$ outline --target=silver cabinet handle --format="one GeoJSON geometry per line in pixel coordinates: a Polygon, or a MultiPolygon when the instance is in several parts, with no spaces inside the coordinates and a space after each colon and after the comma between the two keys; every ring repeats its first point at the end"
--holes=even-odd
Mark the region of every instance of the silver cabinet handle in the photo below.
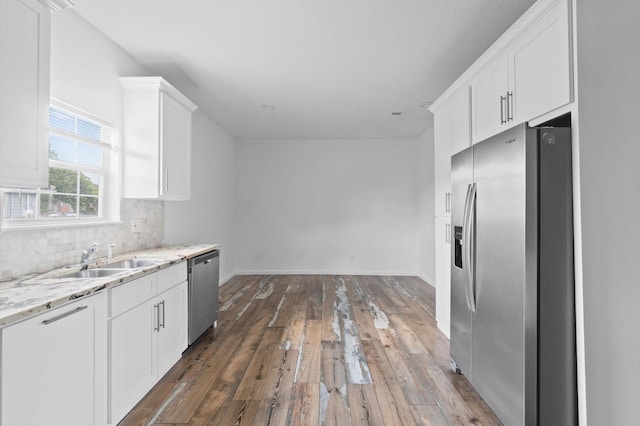
{"type": "Polygon", "coordinates": [[[506,100],[507,106],[507,121],[513,121],[513,92],[507,92],[507,96],[506,100]]]}
{"type": "Polygon", "coordinates": [[[159,325],[159,327],[165,328],[165,302],[164,300],[158,305],[162,305],[162,321],[159,325]]]}
{"type": "Polygon", "coordinates": [[[155,304],[157,305],[154,305],[155,315],[156,313],[156,321],[154,327],[154,331],[159,332],[160,330],[160,319],[159,304],[155,304]]]}
{"type": "Polygon", "coordinates": [[[168,168],[165,168],[164,171],[164,190],[167,191],[169,190],[169,172],[168,168]]]}
{"type": "Polygon", "coordinates": [[[451,194],[450,192],[446,192],[445,195],[445,212],[451,212],[451,194]]]}
{"type": "Polygon", "coordinates": [[[506,124],[507,122],[507,120],[505,116],[505,105],[507,100],[505,96],[500,96],[500,113],[501,125],[506,124]]]}
{"type": "Polygon", "coordinates": [[[43,325],[48,325],[52,323],[72,315],[84,310],[88,308],[88,306],[82,306],[54,317],[53,318],[42,321],[43,325]]]}
{"type": "Polygon", "coordinates": [[[451,242],[451,226],[448,222],[445,227],[445,242],[448,244],[452,243],[451,242]]]}

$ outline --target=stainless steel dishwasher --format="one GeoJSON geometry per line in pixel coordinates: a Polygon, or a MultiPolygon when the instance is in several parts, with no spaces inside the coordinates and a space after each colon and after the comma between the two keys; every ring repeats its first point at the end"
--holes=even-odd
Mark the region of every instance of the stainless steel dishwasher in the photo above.
{"type": "Polygon", "coordinates": [[[188,261],[189,314],[188,341],[190,346],[196,340],[210,327],[216,325],[218,316],[219,267],[219,251],[215,250],[195,257],[188,261]]]}

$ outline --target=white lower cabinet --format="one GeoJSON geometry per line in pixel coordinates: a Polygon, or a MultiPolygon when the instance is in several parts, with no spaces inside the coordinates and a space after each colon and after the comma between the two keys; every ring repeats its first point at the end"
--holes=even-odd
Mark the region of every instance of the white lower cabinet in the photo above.
{"type": "Polygon", "coordinates": [[[450,334],[451,274],[451,244],[452,238],[451,221],[450,217],[436,217],[435,222],[435,237],[436,245],[435,249],[436,283],[436,320],[438,328],[449,338],[450,334]]]}
{"type": "MultiPolygon", "coordinates": [[[[110,320],[110,421],[114,424],[124,417],[129,410],[145,395],[155,382],[156,375],[153,363],[153,356],[156,339],[152,332],[155,321],[153,310],[154,302],[150,300],[110,320]]],[[[135,281],[128,284],[135,285],[135,281]]]]}
{"type": "Polygon", "coordinates": [[[1,365],[2,389],[1,414],[3,426],[19,425],[24,426],[50,425],[71,426],[104,425],[106,417],[107,395],[106,355],[107,351],[107,295],[103,292],[54,309],[2,329],[2,352],[1,365]]]}
{"type": "Polygon", "coordinates": [[[158,377],[163,376],[181,357],[183,352],[187,347],[188,316],[187,315],[188,304],[187,291],[187,282],[183,283],[159,295],[157,300],[160,317],[160,329],[157,335],[157,369],[158,377]]]}
{"type": "Polygon", "coordinates": [[[187,278],[186,263],[182,263],[110,289],[111,308],[109,326],[109,424],[117,424],[180,358],[187,345],[187,278]]]}

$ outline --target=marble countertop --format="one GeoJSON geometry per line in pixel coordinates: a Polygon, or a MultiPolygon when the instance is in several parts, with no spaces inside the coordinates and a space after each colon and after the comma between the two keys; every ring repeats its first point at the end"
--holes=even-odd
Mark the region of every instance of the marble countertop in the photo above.
{"type": "MultiPolygon", "coordinates": [[[[31,274],[6,281],[0,282],[0,328],[85,296],[91,295],[109,288],[140,277],[147,274],[181,262],[212,250],[219,249],[219,244],[199,244],[197,245],[182,245],[168,246],[125,253],[113,257],[112,262],[127,259],[157,259],[163,262],[142,268],[127,270],[117,274],[98,278],[70,278],[61,276],[81,270],[79,266],[62,268],[42,274],[31,274]]],[[[96,262],[89,264],[89,270],[105,265],[107,259],[101,259],[96,262]]]]}

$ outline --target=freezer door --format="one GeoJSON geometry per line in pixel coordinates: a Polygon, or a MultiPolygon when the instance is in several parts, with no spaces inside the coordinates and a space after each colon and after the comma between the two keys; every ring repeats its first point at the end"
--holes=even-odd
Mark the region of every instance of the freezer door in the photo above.
{"type": "Polygon", "coordinates": [[[475,289],[476,311],[473,318],[472,354],[473,352],[471,382],[506,425],[519,425],[524,423],[525,351],[524,323],[525,319],[525,299],[526,171],[526,131],[524,126],[518,126],[474,146],[474,177],[476,184],[476,241],[475,254],[476,284],[475,289]]]}
{"type": "Polygon", "coordinates": [[[471,376],[471,347],[472,321],[471,312],[468,306],[467,299],[465,277],[467,265],[463,260],[464,246],[468,242],[463,239],[464,230],[463,223],[466,199],[469,187],[473,181],[473,148],[469,148],[453,156],[451,162],[451,225],[453,234],[451,248],[451,303],[450,348],[451,357],[460,371],[467,376],[471,376]]]}

